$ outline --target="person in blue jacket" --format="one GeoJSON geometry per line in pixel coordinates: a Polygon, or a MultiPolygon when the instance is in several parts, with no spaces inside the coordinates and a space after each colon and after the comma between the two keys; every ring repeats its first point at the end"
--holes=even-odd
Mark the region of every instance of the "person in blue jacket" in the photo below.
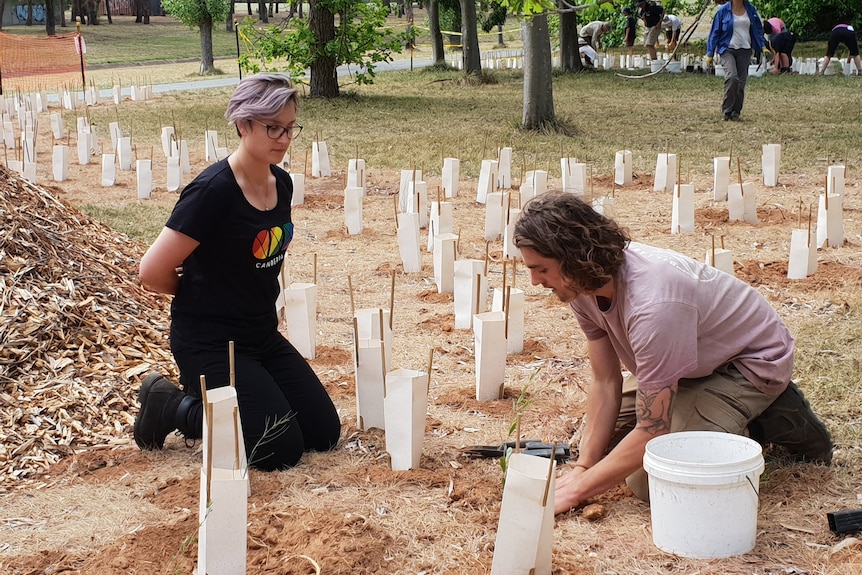
{"type": "Polygon", "coordinates": [[[723,97],[721,108],[724,120],[739,120],[743,105],[749,65],[753,54],[759,64],[764,46],[764,34],[761,19],[755,7],[746,0],[731,0],[717,9],[707,41],[707,65],[711,67],[714,54],[718,55],[725,74],[723,97]]]}

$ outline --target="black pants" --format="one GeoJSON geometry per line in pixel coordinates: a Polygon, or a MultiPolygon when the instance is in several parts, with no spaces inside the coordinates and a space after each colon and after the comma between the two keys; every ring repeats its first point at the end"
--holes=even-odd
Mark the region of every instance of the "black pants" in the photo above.
{"type": "MultiPolygon", "coordinates": [[[[235,386],[248,464],[263,470],[283,469],[295,465],[305,450],[327,450],[336,445],[340,435],[340,419],[333,403],[320,381],[308,363],[280,333],[276,331],[254,348],[236,343],[235,348],[235,386]]],[[[200,376],[205,375],[207,390],[230,384],[228,343],[207,345],[184,342],[172,328],[171,341],[172,351],[181,373],[180,382],[187,395],[201,399],[200,376]]],[[[202,433],[203,405],[199,400],[188,411],[178,427],[188,438],[200,438],[202,433]]]]}

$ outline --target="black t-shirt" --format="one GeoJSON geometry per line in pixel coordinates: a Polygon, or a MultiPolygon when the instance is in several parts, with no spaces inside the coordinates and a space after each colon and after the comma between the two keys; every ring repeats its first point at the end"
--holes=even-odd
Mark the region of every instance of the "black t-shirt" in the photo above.
{"type": "Polygon", "coordinates": [[[641,11],[641,16],[643,19],[646,27],[658,26],[662,19],[664,12],[663,7],[652,3],[646,3],[641,11]]]}
{"type": "Polygon", "coordinates": [[[269,166],[276,178],[277,204],[273,210],[260,211],[246,200],[226,159],[208,167],[184,188],[166,226],[201,242],[183,264],[183,274],[171,307],[173,323],[172,335],[186,342],[222,344],[230,340],[252,344],[260,341],[277,329],[275,302],[279,293],[278,274],[294,232],[291,217],[292,179],[281,167],[269,166]]]}
{"type": "Polygon", "coordinates": [[[637,26],[635,17],[630,15],[626,16],[625,33],[625,40],[634,40],[637,26]]]}

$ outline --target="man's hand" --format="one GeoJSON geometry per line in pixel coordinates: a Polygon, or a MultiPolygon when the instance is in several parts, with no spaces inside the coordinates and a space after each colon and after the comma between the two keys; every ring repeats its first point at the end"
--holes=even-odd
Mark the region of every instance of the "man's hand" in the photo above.
{"type": "Polygon", "coordinates": [[[567,512],[581,503],[576,494],[577,487],[581,476],[585,472],[585,468],[581,466],[575,466],[565,472],[555,483],[555,504],[554,511],[555,515],[567,512]]]}
{"type": "Polygon", "coordinates": [[[712,68],[713,66],[713,57],[711,56],[707,56],[706,59],[706,65],[708,68],[712,68]]]}

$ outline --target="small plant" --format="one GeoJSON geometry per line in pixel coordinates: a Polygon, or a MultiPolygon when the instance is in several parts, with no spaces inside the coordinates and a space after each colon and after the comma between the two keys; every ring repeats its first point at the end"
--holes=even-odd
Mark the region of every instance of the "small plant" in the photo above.
{"type": "Polygon", "coordinates": [[[250,465],[257,460],[258,449],[273,440],[286,433],[290,421],[294,416],[293,412],[278,419],[270,425],[268,417],[266,421],[264,432],[259,440],[255,444],[248,456],[248,464],[250,465]]]}
{"type": "MultiPolygon", "coordinates": [[[[523,387],[519,396],[515,400],[513,404],[514,418],[509,428],[507,438],[511,438],[515,435],[515,444],[517,445],[520,441],[520,425],[523,414],[533,401],[528,392],[530,386],[529,383],[523,387]]],[[[502,484],[505,484],[505,479],[507,472],[509,459],[515,450],[513,447],[507,447],[504,453],[499,460],[499,464],[503,474],[502,484]]],[[[530,377],[531,382],[541,369],[540,367],[530,377]]]]}

